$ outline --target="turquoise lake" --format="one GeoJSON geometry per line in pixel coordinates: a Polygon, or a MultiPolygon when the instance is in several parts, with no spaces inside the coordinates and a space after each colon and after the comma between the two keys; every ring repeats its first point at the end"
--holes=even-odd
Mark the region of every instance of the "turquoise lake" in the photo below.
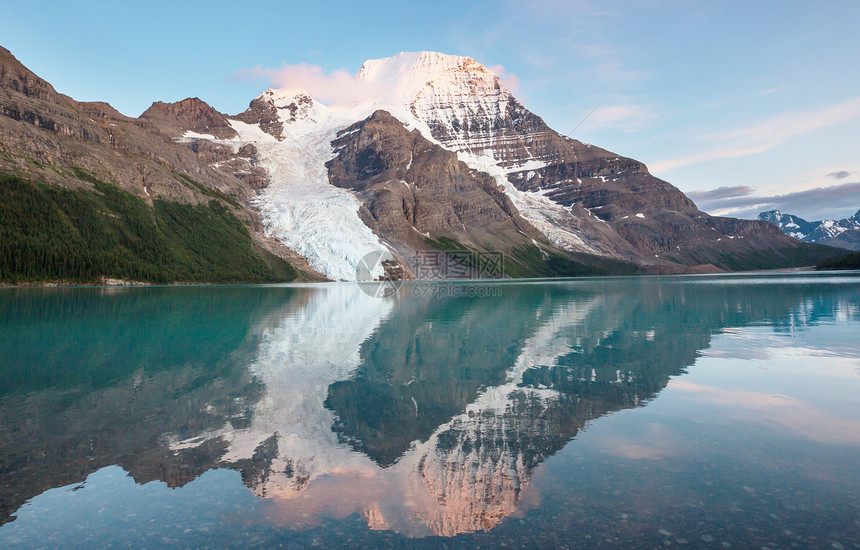
{"type": "Polygon", "coordinates": [[[377,294],[355,284],[262,286],[0,289],[0,548],[329,547],[543,547],[860,548],[860,273],[850,272],[409,284],[377,294]]]}

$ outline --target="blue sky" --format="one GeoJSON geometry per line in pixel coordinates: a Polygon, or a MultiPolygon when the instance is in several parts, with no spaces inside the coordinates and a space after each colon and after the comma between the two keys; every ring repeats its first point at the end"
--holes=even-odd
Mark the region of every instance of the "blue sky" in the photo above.
{"type": "Polygon", "coordinates": [[[239,76],[252,69],[304,64],[319,66],[324,74],[342,70],[354,73],[365,59],[384,57],[403,51],[431,50],[470,56],[487,66],[504,66],[503,75],[521,101],[558,131],[647,163],[653,172],[688,193],[708,212],[749,217],[774,206],[810,219],[851,216],[860,206],[860,1],[833,1],[822,4],[794,1],[701,2],[676,0],[481,2],[436,2],[144,2],[20,2],[4,7],[0,28],[0,44],[63,93],[80,100],[105,100],[129,116],[137,116],[155,100],[172,101],[196,95],[225,113],[238,114],[269,82],[239,76]]]}

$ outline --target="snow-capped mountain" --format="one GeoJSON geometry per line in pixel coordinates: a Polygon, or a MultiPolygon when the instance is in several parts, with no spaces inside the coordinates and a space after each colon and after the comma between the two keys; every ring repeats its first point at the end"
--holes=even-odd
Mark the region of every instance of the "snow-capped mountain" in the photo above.
{"type": "Polygon", "coordinates": [[[853,250],[860,250],[860,210],[852,216],[844,219],[816,221],[810,222],[794,215],[782,213],[778,209],[759,213],[758,219],[775,224],[786,234],[803,242],[823,244],[853,250]]]}
{"type": "MultiPolygon", "coordinates": [[[[770,266],[790,263],[795,243],[761,223],[709,217],[673,186],[652,176],[641,163],[558,134],[525,108],[491,71],[472,58],[419,51],[365,62],[355,75],[356,100],[325,106],[300,89],[267,90],[252,101],[247,111],[228,119],[236,137],[222,139],[190,129],[180,137],[193,146],[202,139],[235,152],[250,146],[255,153],[250,163],[264,169],[269,179],[253,204],[261,212],[266,233],[307,259],[312,267],[331,279],[351,280],[363,255],[382,249],[409,267],[421,250],[435,248],[503,252],[508,275],[529,276],[619,272],[678,272],[765,267],[746,263],[744,251],[766,249],[770,266]]],[[[383,266],[378,266],[372,276],[383,276],[383,266]]]]}

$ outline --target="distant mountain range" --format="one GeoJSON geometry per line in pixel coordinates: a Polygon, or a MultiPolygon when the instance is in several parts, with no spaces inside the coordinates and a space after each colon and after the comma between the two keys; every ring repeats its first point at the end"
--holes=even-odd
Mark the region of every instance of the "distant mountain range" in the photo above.
{"type": "Polygon", "coordinates": [[[777,225],[784,233],[801,241],[811,243],[815,243],[857,251],[860,251],[860,210],[851,217],[839,220],[807,221],[795,215],[782,213],[778,209],[759,213],[758,219],[777,225]]]}
{"type": "Polygon", "coordinates": [[[307,279],[355,280],[357,267],[367,253],[382,251],[387,260],[373,267],[372,276],[413,276],[426,253],[434,252],[460,263],[485,252],[504,256],[504,276],[529,277],[630,273],[688,273],[811,265],[838,254],[831,248],[798,242],[764,222],[708,216],[672,185],[651,175],[642,163],[559,134],[523,106],[489,69],[470,58],[430,52],[408,53],[366,62],[355,75],[356,97],[349,105],[324,106],[302,89],[265,90],[240,115],[226,116],[196,97],[173,103],[156,102],[138,118],[126,117],[105,103],[79,102],[59,93],[0,47],[0,260],[0,281],[95,281],[107,278],[156,282],[226,282],[307,279]]]}

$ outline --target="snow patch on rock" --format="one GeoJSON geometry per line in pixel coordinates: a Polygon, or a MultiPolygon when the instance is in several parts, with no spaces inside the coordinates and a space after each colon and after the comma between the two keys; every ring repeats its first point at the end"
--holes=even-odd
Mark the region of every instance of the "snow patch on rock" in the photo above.
{"type": "Polygon", "coordinates": [[[489,156],[480,156],[460,151],[457,158],[473,169],[487,173],[495,178],[498,184],[502,186],[521,215],[525,219],[546,236],[550,243],[557,247],[570,251],[595,254],[599,253],[584,242],[580,236],[574,231],[565,229],[565,221],[570,219],[571,215],[567,209],[539,192],[528,192],[517,189],[507,178],[508,171],[497,163],[495,159],[489,156]]]}

